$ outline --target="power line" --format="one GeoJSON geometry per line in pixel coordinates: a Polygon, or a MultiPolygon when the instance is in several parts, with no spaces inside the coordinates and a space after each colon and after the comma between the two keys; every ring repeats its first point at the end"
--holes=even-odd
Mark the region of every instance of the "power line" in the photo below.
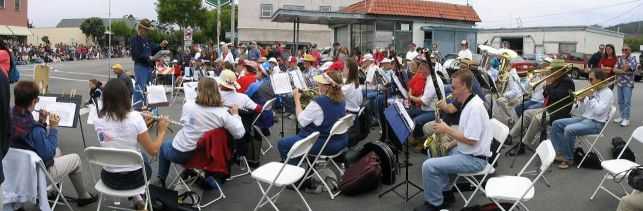
{"type": "MultiPolygon", "coordinates": [[[[540,15],[530,16],[521,17],[522,20],[529,19],[549,18],[551,17],[563,15],[567,15],[571,14],[588,10],[592,10],[609,8],[628,4],[636,2],[640,2],[640,0],[631,0],[629,1],[612,4],[604,5],[588,8],[584,8],[575,10],[565,11],[540,15]]],[[[513,22],[512,20],[504,19],[495,19],[497,20],[493,20],[483,21],[486,23],[491,23],[498,22],[502,23],[513,22]]]]}
{"type": "MultiPolygon", "coordinates": [[[[626,12],[620,13],[617,15],[611,18],[610,18],[605,21],[601,22],[602,24],[606,24],[618,18],[622,18],[623,16],[621,15],[625,14],[629,14],[629,15],[625,17],[627,18],[631,17],[633,13],[630,13],[633,11],[638,8],[642,5],[643,5],[643,2],[642,2],[637,5],[637,6],[630,8],[626,12]]],[[[626,19],[621,19],[624,20],[626,19]]]]}

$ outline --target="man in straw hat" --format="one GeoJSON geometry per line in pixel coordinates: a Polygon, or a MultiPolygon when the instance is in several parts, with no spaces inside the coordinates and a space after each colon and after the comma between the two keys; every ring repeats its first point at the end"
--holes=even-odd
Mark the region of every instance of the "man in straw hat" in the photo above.
{"type": "Polygon", "coordinates": [[[315,65],[317,62],[317,60],[313,55],[309,54],[305,54],[303,59],[304,61],[304,66],[303,75],[307,84],[307,86],[312,88],[315,84],[313,80],[314,76],[316,76],[322,73],[320,70],[315,67],[315,65]]]}
{"type": "Polygon", "coordinates": [[[130,96],[133,92],[133,87],[132,82],[130,78],[126,72],[121,64],[114,64],[112,67],[112,71],[114,72],[118,79],[122,81],[126,86],[128,88],[130,96]]]}
{"type": "MultiPolygon", "coordinates": [[[[135,83],[137,92],[134,93],[134,103],[144,99],[142,94],[145,90],[147,85],[150,81],[152,74],[152,70],[154,62],[152,60],[152,56],[162,49],[167,47],[168,43],[165,39],[158,45],[152,42],[148,37],[149,32],[153,29],[151,21],[147,19],[142,19],[137,25],[137,35],[130,40],[131,50],[131,54],[134,64],[135,83]]],[[[138,103],[133,107],[136,109],[140,109],[143,105],[143,103],[138,103]]]]}

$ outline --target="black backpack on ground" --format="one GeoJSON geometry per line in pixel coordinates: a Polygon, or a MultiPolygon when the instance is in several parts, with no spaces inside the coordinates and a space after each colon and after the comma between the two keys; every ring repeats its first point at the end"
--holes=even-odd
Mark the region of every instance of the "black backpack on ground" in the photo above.
{"type": "MultiPolygon", "coordinates": [[[[599,170],[602,169],[601,162],[601,161],[596,153],[592,151],[590,151],[580,167],[585,168],[591,169],[595,169],[599,170]]],[[[585,155],[585,151],[581,147],[577,147],[574,152],[574,159],[575,163],[579,163],[585,155]]]]}
{"type": "Polygon", "coordinates": [[[362,157],[358,162],[351,165],[344,173],[339,184],[339,188],[344,195],[355,195],[368,192],[377,189],[377,188],[381,182],[382,176],[382,170],[380,164],[379,158],[375,152],[370,152],[362,157]]]}
{"type": "MultiPolygon", "coordinates": [[[[612,147],[611,152],[613,160],[614,159],[616,159],[621,151],[622,151],[626,144],[626,142],[623,138],[619,137],[614,137],[612,140],[612,147]]],[[[636,163],[634,154],[629,147],[627,148],[626,148],[621,157],[621,159],[626,159],[636,163]]]]}

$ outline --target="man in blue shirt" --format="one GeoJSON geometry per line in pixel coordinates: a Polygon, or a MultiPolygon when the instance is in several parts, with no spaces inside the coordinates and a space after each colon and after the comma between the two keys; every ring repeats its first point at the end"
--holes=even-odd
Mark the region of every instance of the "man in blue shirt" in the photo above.
{"type": "Polygon", "coordinates": [[[167,47],[168,43],[166,40],[162,41],[159,45],[151,42],[148,37],[148,33],[153,29],[152,23],[147,19],[142,19],[137,26],[137,35],[130,40],[131,51],[131,55],[134,62],[135,82],[134,101],[136,105],[132,106],[136,109],[140,109],[143,105],[143,94],[152,76],[152,70],[154,63],[151,57],[163,48],[167,47]]]}

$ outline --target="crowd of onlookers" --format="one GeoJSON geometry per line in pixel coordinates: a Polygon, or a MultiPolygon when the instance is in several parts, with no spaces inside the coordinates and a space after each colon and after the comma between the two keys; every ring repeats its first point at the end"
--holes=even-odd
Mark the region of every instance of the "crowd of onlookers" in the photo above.
{"type": "MultiPolygon", "coordinates": [[[[107,58],[108,53],[108,49],[93,45],[88,45],[76,44],[72,45],[61,43],[47,45],[43,44],[36,45],[21,43],[12,43],[10,47],[16,57],[16,62],[19,64],[46,63],[58,63],[66,61],[74,61],[83,60],[102,59],[107,58]]],[[[129,47],[122,45],[118,45],[112,47],[112,58],[129,57],[129,47]]]]}

